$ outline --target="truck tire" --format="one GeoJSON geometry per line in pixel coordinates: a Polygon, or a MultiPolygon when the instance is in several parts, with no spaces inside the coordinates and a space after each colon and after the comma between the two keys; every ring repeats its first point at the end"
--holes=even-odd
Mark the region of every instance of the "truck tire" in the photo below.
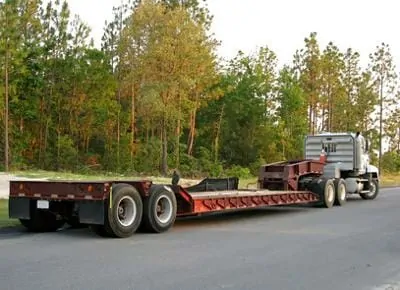
{"type": "Polygon", "coordinates": [[[112,188],[111,200],[111,204],[105,203],[105,210],[104,225],[92,225],[91,227],[94,232],[100,236],[105,236],[119,238],[125,238],[133,235],[137,230],[142,220],[143,212],[143,205],[141,197],[138,191],[132,186],[128,184],[119,184],[112,188]]]}
{"type": "Polygon", "coordinates": [[[65,224],[65,220],[58,220],[55,214],[49,211],[40,210],[34,209],[33,210],[31,206],[31,214],[30,219],[19,219],[20,223],[30,232],[53,232],[59,229],[65,224]]]}
{"type": "Polygon", "coordinates": [[[177,207],[177,203],[175,195],[173,191],[168,186],[160,185],[153,185],[150,189],[150,195],[144,201],[144,212],[143,219],[141,227],[141,231],[155,233],[160,233],[168,231],[173,225],[176,219],[177,207]]]}
{"type": "Polygon", "coordinates": [[[345,180],[340,178],[341,179],[335,179],[334,183],[335,187],[335,200],[334,205],[339,206],[343,206],[347,201],[347,189],[346,185],[345,180]]]}
{"type": "Polygon", "coordinates": [[[329,208],[333,207],[335,199],[335,186],[333,181],[334,180],[321,177],[319,177],[315,179],[308,185],[309,190],[310,190],[315,193],[320,197],[320,201],[317,205],[321,207],[329,208]]]}
{"type": "Polygon", "coordinates": [[[360,193],[360,195],[363,199],[368,200],[374,200],[377,196],[379,193],[379,183],[377,179],[372,179],[371,182],[370,187],[370,191],[367,193],[360,193]]]}

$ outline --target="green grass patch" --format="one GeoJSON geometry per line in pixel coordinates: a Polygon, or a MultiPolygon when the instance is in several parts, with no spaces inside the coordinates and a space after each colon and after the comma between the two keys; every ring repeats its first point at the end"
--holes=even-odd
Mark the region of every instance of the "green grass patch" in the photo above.
{"type": "MultiPolygon", "coordinates": [[[[61,180],[65,180],[82,181],[91,180],[95,181],[104,180],[142,180],[144,179],[151,180],[155,183],[167,183],[167,184],[171,182],[171,177],[149,176],[136,176],[120,174],[113,173],[85,174],[80,174],[68,172],[63,172],[43,171],[37,170],[39,171],[21,171],[9,172],[17,177],[23,178],[38,179],[61,180]]],[[[195,181],[187,179],[181,178],[183,186],[195,183],[195,181]]]]}
{"type": "Polygon", "coordinates": [[[0,228],[1,228],[18,225],[19,223],[19,221],[15,219],[9,219],[8,214],[8,200],[4,199],[0,199],[0,228]]]}
{"type": "Polygon", "coordinates": [[[46,171],[38,170],[36,171],[21,171],[9,172],[17,177],[30,178],[37,179],[35,178],[43,179],[41,178],[56,180],[93,180],[114,179],[123,179],[129,177],[124,175],[111,173],[91,174],[80,174],[68,172],[60,172],[46,171]]]}
{"type": "Polygon", "coordinates": [[[400,173],[391,174],[387,173],[383,173],[381,179],[381,185],[384,186],[400,186],[400,173]]]}

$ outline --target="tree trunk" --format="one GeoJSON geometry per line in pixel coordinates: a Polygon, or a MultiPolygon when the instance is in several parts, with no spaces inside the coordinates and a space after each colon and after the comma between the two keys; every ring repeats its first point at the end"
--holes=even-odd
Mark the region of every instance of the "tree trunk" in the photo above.
{"type": "Polygon", "coordinates": [[[379,138],[379,160],[378,165],[379,163],[379,172],[381,172],[382,148],[382,140],[383,122],[383,83],[383,77],[381,77],[380,84],[380,119],[379,138]]]}
{"type": "Polygon", "coordinates": [[[312,127],[313,121],[312,117],[313,107],[312,101],[310,101],[309,106],[308,120],[309,124],[309,130],[308,130],[310,134],[312,134],[312,130],[313,132],[312,127]]]}
{"type": "Polygon", "coordinates": [[[168,140],[167,139],[167,129],[166,118],[166,114],[164,111],[162,125],[161,132],[162,130],[162,172],[163,176],[167,176],[168,166],[167,159],[168,161],[167,144],[168,140]]]}
{"type": "Polygon", "coordinates": [[[60,144],[61,138],[61,102],[59,98],[58,100],[58,104],[57,109],[58,113],[57,130],[57,158],[56,167],[57,171],[59,169],[59,165],[61,152],[60,144]]]}
{"type": "Polygon", "coordinates": [[[174,167],[179,168],[180,160],[180,143],[181,125],[181,96],[179,93],[178,100],[178,116],[176,132],[176,166],[174,167]]]}
{"type": "Polygon", "coordinates": [[[219,154],[219,142],[221,127],[225,105],[226,104],[223,104],[220,115],[219,119],[216,125],[216,133],[214,143],[214,162],[216,163],[218,162],[219,154]]]}
{"type": "Polygon", "coordinates": [[[131,160],[131,165],[133,164],[135,143],[135,88],[134,84],[132,84],[131,93],[131,150],[130,154],[131,160]]]}
{"type": "Polygon", "coordinates": [[[118,83],[118,104],[117,121],[117,168],[119,171],[120,165],[120,134],[121,136],[120,127],[120,113],[121,95],[121,85],[122,84],[118,83]]]}
{"type": "Polygon", "coordinates": [[[44,132],[43,134],[44,127],[43,129],[44,108],[43,110],[44,102],[44,97],[42,96],[40,100],[40,108],[39,127],[39,148],[38,159],[38,163],[41,168],[42,164],[42,158],[43,142],[43,138],[44,132]]]}
{"type": "Polygon", "coordinates": [[[193,154],[193,150],[194,142],[196,131],[196,123],[197,105],[196,108],[194,108],[190,114],[190,124],[188,140],[188,155],[192,156],[193,154]]]}
{"type": "Polygon", "coordinates": [[[46,161],[47,155],[47,149],[48,139],[48,135],[50,119],[48,117],[46,120],[45,133],[44,140],[44,144],[43,159],[44,169],[46,169],[47,165],[47,159],[46,161]]]}
{"type": "Polygon", "coordinates": [[[8,172],[9,168],[9,79],[8,70],[9,60],[9,56],[8,47],[6,48],[5,67],[5,109],[4,124],[5,128],[4,132],[5,136],[4,135],[5,141],[5,151],[4,149],[5,158],[4,163],[5,161],[4,168],[5,172],[8,172]]]}

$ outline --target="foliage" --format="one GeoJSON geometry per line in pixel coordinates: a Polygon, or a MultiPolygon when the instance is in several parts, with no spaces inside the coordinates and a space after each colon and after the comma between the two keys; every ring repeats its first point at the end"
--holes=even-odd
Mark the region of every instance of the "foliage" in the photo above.
{"type": "Polygon", "coordinates": [[[0,3],[0,109],[0,133],[5,137],[0,139],[1,162],[3,170],[15,169],[66,170],[85,173],[114,172],[129,174],[169,174],[173,168],[178,168],[183,175],[197,177],[206,175],[215,177],[235,175],[244,178],[257,174],[259,166],[266,163],[303,157],[303,136],[324,131],[360,131],[372,141],[371,159],[375,165],[382,155],[381,165],[385,170],[398,171],[398,152],[400,148],[400,109],[396,107],[400,98],[395,71],[389,45],[382,43],[370,56],[370,65],[364,69],[360,65],[360,54],[351,48],[341,49],[332,41],[322,48],[314,31],[304,39],[304,46],[295,51],[292,63],[277,68],[278,55],[265,45],[253,54],[246,54],[240,51],[233,58],[226,61],[218,60],[216,52],[219,42],[209,33],[213,18],[204,0],[126,0],[113,9],[113,18],[105,24],[101,48],[95,48],[90,38],[92,30],[77,16],[71,16],[67,1],[47,1],[46,6],[37,0],[7,0],[0,3]],[[388,152],[379,155],[381,139],[389,144],[388,152]]]}

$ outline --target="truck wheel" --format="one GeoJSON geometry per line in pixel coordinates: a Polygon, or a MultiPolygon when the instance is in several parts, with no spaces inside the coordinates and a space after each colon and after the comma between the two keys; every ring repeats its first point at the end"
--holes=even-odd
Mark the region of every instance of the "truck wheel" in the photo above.
{"type": "Polygon", "coordinates": [[[376,179],[372,179],[371,182],[370,187],[370,191],[367,193],[360,193],[360,195],[363,199],[368,200],[374,200],[377,196],[379,193],[379,183],[376,179]]]}
{"type": "Polygon", "coordinates": [[[91,228],[97,234],[101,236],[107,236],[119,238],[125,238],[134,234],[137,230],[141,222],[143,214],[143,205],[141,197],[138,191],[132,186],[128,184],[119,184],[113,188],[112,193],[111,208],[107,202],[105,206],[105,216],[104,225],[92,225],[91,228]]]}
{"type": "Polygon", "coordinates": [[[318,203],[319,208],[320,207],[330,208],[333,206],[335,199],[335,186],[333,180],[324,178],[323,177],[319,177],[315,179],[308,185],[309,190],[319,195],[320,200],[318,203]]]}
{"type": "Polygon", "coordinates": [[[169,187],[162,185],[153,185],[150,191],[149,197],[145,199],[144,204],[144,209],[143,222],[141,226],[142,231],[157,233],[161,233],[166,231],[170,229],[173,225],[176,219],[177,207],[177,203],[175,195],[173,191],[169,187]]]}
{"type": "Polygon", "coordinates": [[[60,228],[65,224],[65,220],[58,220],[56,216],[52,213],[48,211],[45,211],[34,209],[30,219],[29,220],[25,219],[20,219],[20,223],[29,231],[32,232],[53,232],[59,229],[60,228]]]}
{"type": "Polygon", "coordinates": [[[334,183],[335,187],[335,200],[334,205],[341,206],[342,206],[346,203],[347,199],[347,191],[346,184],[344,180],[345,179],[335,179],[334,183]]]}
{"type": "Polygon", "coordinates": [[[335,200],[335,186],[333,180],[329,179],[328,179],[321,181],[322,196],[323,206],[327,208],[332,208],[335,200]]]}

